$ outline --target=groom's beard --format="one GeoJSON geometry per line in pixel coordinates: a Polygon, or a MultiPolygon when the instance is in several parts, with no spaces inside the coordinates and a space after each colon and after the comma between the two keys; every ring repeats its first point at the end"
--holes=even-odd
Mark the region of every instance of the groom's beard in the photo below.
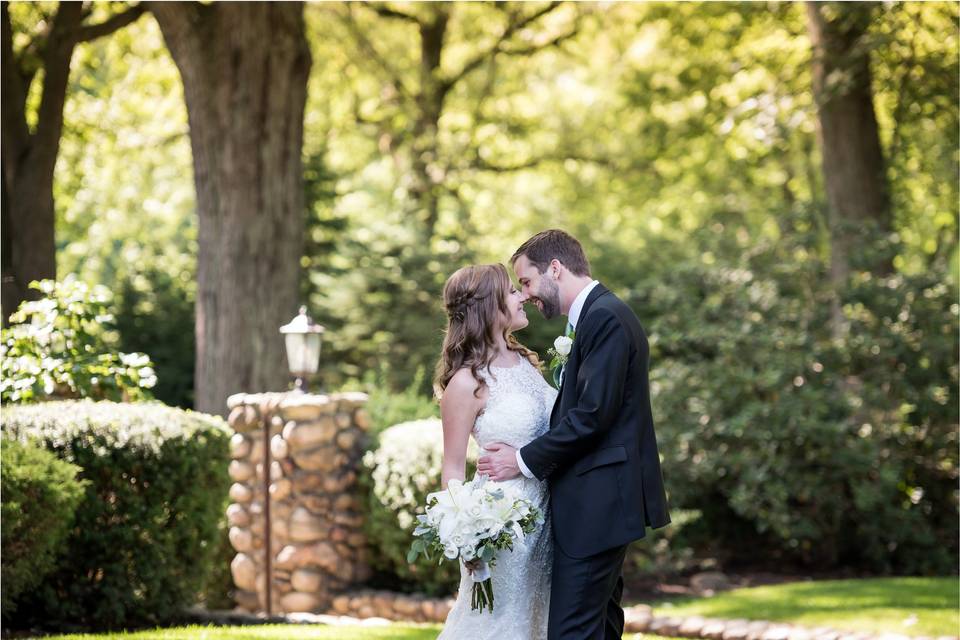
{"type": "Polygon", "coordinates": [[[541,286],[535,298],[541,303],[540,308],[541,314],[548,320],[560,315],[560,308],[559,289],[557,285],[553,280],[546,279],[541,281],[541,286]]]}

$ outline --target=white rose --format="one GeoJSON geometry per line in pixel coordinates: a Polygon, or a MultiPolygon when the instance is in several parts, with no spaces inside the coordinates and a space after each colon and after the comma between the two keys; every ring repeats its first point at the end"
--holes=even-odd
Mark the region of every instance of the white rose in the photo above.
{"type": "Polygon", "coordinates": [[[568,356],[572,348],[573,340],[566,336],[558,336],[554,342],[554,348],[557,353],[563,356],[568,356]]]}

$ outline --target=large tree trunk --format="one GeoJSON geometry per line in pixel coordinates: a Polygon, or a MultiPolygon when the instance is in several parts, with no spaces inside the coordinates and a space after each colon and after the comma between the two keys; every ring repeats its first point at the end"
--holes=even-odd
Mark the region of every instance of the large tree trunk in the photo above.
{"type": "Polygon", "coordinates": [[[196,323],[197,346],[195,404],[197,410],[224,415],[229,394],[284,388],[288,378],[284,348],[278,329],[295,315],[304,223],[301,156],[307,79],[311,63],[301,3],[229,2],[209,4],[161,2],[149,4],[182,76],[189,120],[199,220],[198,285],[196,323]]]}
{"type": "Polygon", "coordinates": [[[416,97],[419,107],[413,129],[413,158],[412,165],[414,181],[412,191],[419,206],[418,222],[422,224],[426,243],[432,237],[439,215],[439,183],[442,179],[439,167],[440,159],[437,144],[439,122],[448,88],[441,82],[440,67],[450,10],[441,3],[430,5],[431,20],[419,22],[421,52],[420,63],[420,91],[416,97]]]}
{"type": "Polygon", "coordinates": [[[82,22],[81,3],[61,3],[42,49],[43,87],[37,127],[32,133],[27,125],[26,106],[27,89],[36,69],[25,68],[14,54],[12,29],[7,2],[2,2],[2,98],[3,140],[2,149],[4,213],[4,246],[2,282],[3,323],[21,302],[39,295],[27,289],[31,280],[54,279],[56,274],[54,226],[53,174],[62,130],[63,112],[71,58],[76,42],[72,35],[82,22]]]}
{"type": "Polygon", "coordinates": [[[77,44],[107,35],[139,18],[143,11],[141,7],[133,7],[98,24],[84,23],[90,9],[81,2],[60,2],[48,32],[15,52],[8,3],[2,2],[2,50],[0,54],[2,61],[2,108],[2,161],[3,179],[2,234],[2,314],[4,323],[22,301],[39,295],[27,289],[30,281],[56,278],[53,178],[63,124],[63,109],[66,97],[72,54],[77,44]],[[43,75],[36,129],[31,131],[27,121],[27,93],[34,75],[42,69],[43,75]]]}
{"type": "MultiPolygon", "coordinates": [[[[892,228],[891,209],[882,152],[872,98],[869,52],[864,41],[874,9],[873,3],[833,3],[807,2],[809,33],[813,47],[813,86],[818,115],[818,135],[822,152],[824,181],[830,212],[832,242],[831,271],[833,282],[841,288],[849,275],[851,253],[864,238],[865,228],[888,233],[892,228]]],[[[890,261],[882,260],[867,266],[877,273],[889,272],[890,261]]]]}

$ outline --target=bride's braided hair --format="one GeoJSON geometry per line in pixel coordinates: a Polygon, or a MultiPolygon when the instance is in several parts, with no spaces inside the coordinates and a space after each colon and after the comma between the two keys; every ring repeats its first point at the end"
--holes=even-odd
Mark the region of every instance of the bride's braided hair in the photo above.
{"type": "Polygon", "coordinates": [[[535,366],[539,367],[537,356],[518,342],[503,325],[503,318],[511,316],[507,301],[508,293],[512,285],[505,267],[500,264],[468,266],[460,269],[450,276],[444,286],[443,297],[448,320],[440,359],[437,364],[434,387],[438,399],[455,373],[463,367],[469,367],[478,384],[474,395],[478,395],[485,383],[478,373],[495,359],[495,333],[499,328],[510,351],[518,352],[535,366]]]}

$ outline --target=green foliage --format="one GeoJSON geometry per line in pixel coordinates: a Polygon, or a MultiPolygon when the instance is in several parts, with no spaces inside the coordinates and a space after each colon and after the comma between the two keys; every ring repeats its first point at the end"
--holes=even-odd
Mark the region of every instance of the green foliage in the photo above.
{"type": "MultiPolygon", "coordinates": [[[[209,559],[209,571],[197,597],[197,602],[208,610],[224,610],[233,608],[236,603],[233,597],[235,587],[230,567],[230,563],[236,555],[236,551],[230,542],[228,534],[229,530],[229,524],[225,518],[221,518],[218,524],[216,537],[211,543],[214,547],[209,559]]],[[[227,504],[223,505],[225,512],[227,504]]]]}
{"type": "Polygon", "coordinates": [[[391,391],[386,381],[387,377],[383,370],[377,375],[368,374],[367,382],[364,386],[369,399],[366,407],[372,418],[371,432],[377,434],[392,425],[439,416],[439,406],[435,399],[422,393],[425,376],[423,369],[418,369],[410,382],[408,387],[399,392],[391,391]]]}
{"type": "Polygon", "coordinates": [[[152,394],[166,404],[190,408],[193,400],[195,270],[197,247],[197,231],[191,152],[180,78],[153,17],[147,16],[108,37],[78,44],[74,55],[54,189],[56,207],[57,273],[74,274],[83,282],[107,284],[113,292],[118,350],[143,351],[151,354],[158,380],[152,394]]]}
{"type": "Polygon", "coordinates": [[[219,524],[223,519],[229,481],[227,472],[229,428],[218,418],[153,404],[117,404],[109,402],[69,401],[11,407],[4,412],[4,428],[8,435],[22,441],[37,440],[62,459],[82,468],[80,477],[90,483],[57,569],[18,603],[17,623],[62,628],[78,625],[108,628],[157,623],[170,618],[182,607],[193,603],[211,572],[213,562],[218,561],[219,524]]]}
{"type": "MultiPolygon", "coordinates": [[[[639,542],[628,546],[625,562],[625,571],[638,573],[662,579],[686,573],[701,566],[701,562],[696,553],[696,549],[689,544],[684,535],[685,529],[701,517],[700,512],[696,511],[672,508],[670,512],[671,520],[670,526],[654,530],[648,529],[644,538],[639,542]]],[[[702,568],[710,568],[708,559],[702,568]]]]}
{"type": "Polygon", "coordinates": [[[39,301],[25,301],[10,319],[14,324],[0,332],[0,396],[5,403],[24,403],[52,397],[137,400],[152,398],[148,390],[157,382],[150,357],[142,353],[115,352],[116,336],[112,330],[114,317],[108,313],[112,296],[104,286],[91,288],[71,278],[60,283],[50,280],[32,282],[30,286],[45,295],[39,301]]]}
{"type": "MultiPolygon", "coordinates": [[[[440,421],[435,418],[398,424],[380,432],[378,443],[364,456],[363,463],[368,473],[362,476],[368,492],[366,528],[371,551],[371,566],[381,574],[377,579],[386,586],[444,596],[454,591],[459,580],[459,567],[456,563],[428,560],[422,556],[412,564],[407,562],[407,553],[413,540],[412,533],[417,526],[416,515],[422,513],[428,494],[440,489],[443,439],[440,421]]],[[[477,455],[476,447],[472,444],[468,451],[467,477],[472,477],[477,455]]]]}
{"type": "Polygon", "coordinates": [[[62,543],[72,527],[76,509],[81,502],[88,482],[76,480],[79,467],[60,460],[53,454],[30,443],[23,443],[4,439],[0,450],[3,472],[0,478],[2,490],[2,579],[3,587],[0,608],[4,621],[11,614],[20,595],[34,589],[54,567],[57,557],[63,549],[62,543]]]}
{"type": "Polygon", "coordinates": [[[741,549],[822,566],[857,565],[876,571],[938,572],[955,565],[958,395],[956,290],[944,284],[945,273],[880,278],[859,272],[842,293],[843,336],[833,335],[829,290],[822,285],[825,266],[817,260],[796,261],[805,247],[787,243],[750,246],[742,228],[734,221],[705,230],[699,241],[714,251],[686,260],[633,292],[631,301],[645,316],[651,333],[652,387],[666,479],[674,506],[702,510],[701,543],[710,542],[716,551],[741,549]]]}
{"type": "Polygon", "coordinates": [[[195,347],[194,324],[194,299],[184,291],[191,285],[182,278],[169,273],[158,264],[143,265],[139,272],[123,280],[118,291],[115,314],[119,348],[125,351],[140,351],[149,352],[154,363],[157,381],[151,391],[155,398],[167,405],[188,408],[193,406],[195,347]]]}

